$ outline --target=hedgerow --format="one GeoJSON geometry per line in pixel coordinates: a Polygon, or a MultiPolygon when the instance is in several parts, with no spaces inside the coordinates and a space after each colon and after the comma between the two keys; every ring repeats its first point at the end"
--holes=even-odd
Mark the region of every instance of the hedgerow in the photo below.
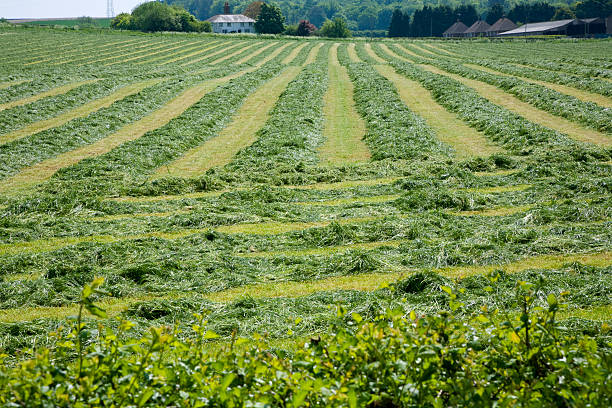
{"type": "MultiPolygon", "coordinates": [[[[466,319],[460,317],[463,305],[461,295],[439,281],[416,280],[398,283],[395,290],[398,294],[419,290],[419,285],[439,285],[441,297],[451,311],[425,315],[393,309],[375,311],[371,320],[340,305],[329,334],[313,337],[288,355],[272,351],[262,337],[246,338],[233,335],[231,341],[217,351],[211,351],[209,343],[219,335],[210,329],[205,316],[195,315],[190,338],[181,340],[171,328],[154,328],[142,339],[124,340],[134,324],[123,320],[116,331],[94,330],[83,324],[82,316],[85,311],[103,317],[105,312],[94,304],[92,297],[103,281],[96,280],[82,291],[78,315],[69,332],[57,330],[55,349],[38,349],[32,358],[13,367],[2,366],[0,401],[15,406],[75,406],[126,405],[149,406],[169,405],[228,406],[260,405],[275,406],[476,406],[572,406],[577,405],[606,406],[612,403],[609,381],[612,360],[607,349],[599,347],[591,337],[569,334],[557,321],[565,293],[544,295],[538,285],[520,281],[511,300],[519,312],[483,308],[466,319]]],[[[495,281],[481,290],[492,293],[495,281]]]]}

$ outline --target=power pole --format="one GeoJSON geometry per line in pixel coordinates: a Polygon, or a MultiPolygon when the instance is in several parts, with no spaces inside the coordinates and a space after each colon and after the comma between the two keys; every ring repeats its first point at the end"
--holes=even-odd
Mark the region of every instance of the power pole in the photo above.
{"type": "Polygon", "coordinates": [[[107,17],[109,18],[113,18],[115,17],[114,13],[113,0],[107,0],[107,17]]]}

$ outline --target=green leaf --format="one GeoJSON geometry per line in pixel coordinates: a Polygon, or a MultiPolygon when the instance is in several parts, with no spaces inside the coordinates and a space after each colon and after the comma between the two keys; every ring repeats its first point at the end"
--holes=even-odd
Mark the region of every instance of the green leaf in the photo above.
{"type": "Polygon", "coordinates": [[[357,313],[352,313],[352,317],[355,322],[359,323],[363,320],[362,316],[357,313]]]}
{"type": "Polygon", "coordinates": [[[303,406],[303,403],[308,394],[308,390],[302,390],[295,394],[291,404],[295,407],[299,407],[303,406]]]}
{"type": "Polygon", "coordinates": [[[90,313],[95,316],[101,318],[106,318],[107,314],[105,310],[94,304],[90,302],[85,302],[84,305],[85,309],[90,313]]]}
{"type": "Polygon", "coordinates": [[[225,376],[221,385],[223,389],[227,389],[229,387],[236,377],[236,374],[232,373],[230,373],[225,376]]]}
{"type": "Polygon", "coordinates": [[[205,339],[215,339],[221,337],[216,333],[210,330],[206,332],[203,337],[205,339]]]}
{"type": "Polygon", "coordinates": [[[144,406],[154,393],[153,389],[149,388],[142,393],[138,401],[137,406],[140,407],[144,406]]]}
{"type": "Polygon", "coordinates": [[[348,397],[349,407],[352,408],[357,408],[358,404],[357,396],[354,390],[351,389],[348,393],[348,397]]]}

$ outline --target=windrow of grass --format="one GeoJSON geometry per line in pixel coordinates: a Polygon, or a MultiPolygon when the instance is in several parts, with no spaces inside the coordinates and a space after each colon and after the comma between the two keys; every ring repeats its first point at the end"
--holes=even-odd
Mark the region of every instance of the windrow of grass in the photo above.
{"type": "Polygon", "coordinates": [[[545,86],[524,81],[516,77],[501,76],[475,69],[462,65],[437,59],[434,65],[447,71],[471,79],[483,82],[495,86],[540,109],[602,132],[612,133],[612,114],[610,110],[591,102],[585,102],[571,95],[561,93],[545,86]]]}
{"type": "Polygon", "coordinates": [[[319,153],[323,162],[336,165],[367,161],[370,157],[369,149],[362,140],[366,130],[364,122],[357,112],[353,98],[354,91],[352,83],[345,68],[338,62],[337,50],[340,44],[336,43],[330,48],[329,59],[329,86],[324,98],[324,110],[325,122],[323,134],[326,139],[325,143],[321,146],[319,153]]]}
{"type": "MultiPolygon", "coordinates": [[[[229,121],[233,113],[238,109],[252,90],[277,75],[282,67],[272,61],[237,78],[207,94],[195,104],[164,126],[150,132],[135,140],[125,143],[109,152],[97,157],[84,160],[74,166],[61,170],[57,174],[56,180],[68,183],[72,180],[81,180],[81,188],[85,191],[91,191],[91,180],[97,180],[94,190],[104,193],[110,193],[122,188],[118,181],[127,177],[141,180],[163,165],[169,163],[190,149],[215,136],[229,121]]],[[[281,59],[290,51],[286,49],[275,59],[281,59]]]]}
{"type": "Polygon", "coordinates": [[[177,95],[188,86],[202,80],[214,78],[225,74],[231,70],[223,69],[192,76],[188,81],[179,78],[167,80],[143,89],[85,117],[77,118],[59,126],[48,129],[31,136],[6,144],[0,152],[1,161],[0,170],[0,177],[5,178],[13,175],[23,168],[105,138],[120,130],[122,127],[141,119],[155,110],[160,108],[171,98],[177,95]]]}
{"type": "Polygon", "coordinates": [[[161,81],[158,79],[152,79],[128,84],[123,86],[106,96],[90,101],[49,119],[34,122],[29,125],[8,133],[1,136],[1,140],[5,143],[11,142],[43,131],[55,127],[60,126],[74,119],[87,116],[92,113],[100,109],[110,106],[115,102],[137,93],[150,86],[154,85],[161,81]]]}
{"type": "MultiPolygon", "coordinates": [[[[315,62],[309,64],[307,59],[302,70],[279,97],[266,122],[256,135],[256,142],[236,153],[232,161],[222,171],[234,174],[240,174],[245,178],[254,182],[261,182],[271,174],[291,177],[291,173],[299,172],[300,167],[318,162],[317,149],[322,143],[322,99],[327,86],[327,53],[330,45],[326,45],[323,49],[319,50],[315,62]],[[310,97],[305,99],[301,96],[306,94],[310,97]]],[[[284,184],[291,184],[288,179],[284,184]]]]}
{"type": "Polygon", "coordinates": [[[487,140],[484,134],[470,127],[440,105],[434,100],[429,91],[418,83],[396,73],[391,66],[377,66],[378,71],[395,85],[402,100],[409,108],[426,120],[428,124],[435,132],[437,137],[443,142],[449,144],[460,158],[479,156],[486,156],[503,151],[487,140]]]}
{"type": "Polygon", "coordinates": [[[603,107],[604,108],[612,108],[612,99],[586,91],[555,83],[532,79],[515,74],[509,74],[495,69],[489,68],[483,65],[478,65],[466,63],[464,65],[469,68],[476,69],[496,75],[507,76],[514,76],[526,82],[537,84],[554,90],[560,93],[573,96],[585,102],[591,102],[603,107]]]}
{"type": "Polygon", "coordinates": [[[156,177],[172,176],[177,177],[194,177],[203,175],[209,168],[227,165],[238,151],[251,145],[256,139],[256,133],[264,124],[267,120],[270,112],[280,95],[284,92],[288,85],[300,72],[301,67],[291,67],[286,69],[277,76],[264,84],[247,98],[242,106],[236,113],[231,122],[215,137],[207,141],[203,144],[191,150],[173,162],[157,170],[156,177]]]}
{"type": "Polygon", "coordinates": [[[26,165],[31,165],[42,159],[48,159],[37,165],[26,169],[20,174],[5,182],[0,189],[6,191],[31,187],[35,183],[49,177],[58,169],[75,163],[81,159],[103,153],[124,142],[138,137],[147,131],[151,130],[180,113],[201,95],[217,86],[257,67],[276,57],[277,52],[261,54],[261,61],[248,70],[235,72],[237,68],[228,68],[209,71],[205,70],[199,73],[192,72],[188,81],[178,78],[164,81],[159,85],[144,89],[142,97],[150,98],[154,92],[160,93],[147,104],[139,103],[143,99],[129,97],[100,112],[92,114],[82,120],[72,121],[63,126],[47,130],[37,135],[9,145],[6,154],[5,175],[14,175],[16,170],[21,169],[26,165]],[[123,123],[113,120],[111,115],[126,109],[138,111],[143,108],[145,114],[152,106],[163,111],[158,120],[155,112],[146,117],[135,117],[135,122],[129,123],[130,116],[125,116],[124,128],[111,127],[106,124],[92,127],[92,122],[104,121],[113,122],[118,125],[123,123]],[[188,97],[179,97],[174,103],[170,102],[165,106],[150,103],[166,99],[160,99],[175,96],[181,91],[185,91],[188,97]],[[74,132],[80,125],[83,130],[80,139],[69,143],[65,137],[74,132]],[[88,138],[83,140],[82,134],[96,134],[96,139],[88,138]],[[44,145],[42,149],[32,149],[32,146],[40,143],[44,145]],[[52,136],[53,144],[48,143],[51,134],[60,136],[52,136]],[[82,146],[97,141],[96,145],[82,146]],[[73,132],[66,132],[66,128],[70,128],[73,132]],[[65,154],[51,158],[59,153],[65,154]],[[136,102],[137,106],[130,106],[136,102]]]}
{"type": "MultiPolygon", "coordinates": [[[[410,275],[366,275],[360,280],[353,278],[327,280],[309,284],[273,283],[242,291],[230,291],[204,297],[175,293],[158,298],[140,298],[103,302],[112,317],[128,318],[136,324],[134,337],[153,325],[177,325],[179,329],[187,329],[192,323],[191,317],[195,311],[208,311],[209,329],[228,340],[235,331],[240,337],[258,333],[265,334],[273,339],[312,335],[325,332],[336,317],[335,305],[340,305],[368,319],[387,308],[399,308],[407,312],[413,310],[421,314],[430,314],[447,308],[447,299],[440,290],[440,286],[448,286],[461,292],[460,300],[466,305],[462,312],[468,314],[484,307],[488,309],[501,308],[507,312],[517,313],[518,309],[509,308],[514,299],[511,294],[518,280],[532,281],[542,279],[539,290],[543,293],[568,291],[566,318],[574,313],[584,316],[584,310],[598,310],[604,313],[567,321],[569,330],[596,335],[603,344],[610,338],[602,324],[610,321],[606,314],[609,309],[605,288],[609,284],[610,266],[588,260],[588,256],[560,258],[550,267],[522,267],[512,273],[505,272],[502,265],[495,274],[493,292],[484,289],[491,286],[490,278],[479,274],[456,280],[436,272],[423,272],[410,275]],[[287,322],[300,321],[292,326],[288,335],[287,322]],[[392,282],[391,287],[385,287],[388,281],[392,282]]],[[[0,317],[0,343],[6,351],[13,352],[33,343],[39,346],[51,344],[48,333],[65,322],[67,317],[76,312],[74,307],[38,309],[39,318],[30,322],[22,319],[36,316],[37,309],[9,310],[0,317]]],[[[86,324],[94,325],[100,323],[114,328],[113,320],[94,321],[86,318],[86,324]]],[[[547,301],[541,298],[538,304],[547,301]]]]}
{"type": "Polygon", "coordinates": [[[355,87],[354,96],[357,109],[366,122],[367,132],[364,139],[371,152],[373,160],[380,160],[389,158],[398,159],[413,159],[427,155],[449,155],[451,150],[437,139],[434,132],[423,119],[408,109],[401,99],[392,83],[379,74],[371,65],[363,63],[351,63],[345,50],[340,49],[338,55],[340,62],[347,67],[348,73],[355,87]]]}
{"type": "Polygon", "coordinates": [[[612,97],[612,84],[608,83],[602,79],[601,75],[609,77],[610,73],[601,72],[602,66],[600,61],[598,68],[584,67],[584,62],[582,59],[579,63],[571,64],[565,63],[558,61],[551,61],[529,55],[522,55],[518,52],[513,50],[514,58],[510,58],[506,55],[500,55],[495,58],[484,59],[481,55],[474,58],[470,58],[471,62],[509,74],[568,86],[608,97],[612,97]]]}
{"type": "MultiPolygon", "coordinates": [[[[420,83],[431,92],[436,101],[449,110],[455,112],[466,122],[477,129],[481,130],[495,142],[500,144],[509,150],[520,151],[531,145],[571,146],[577,144],[565,135],[530,121],[503,107],[495,104],[481,96],[474,88],[468,87],[451,77],[428,71],[413,64],[404,62],[393,62],[394,68],[401,74],[420,83]]],[[[391,50],[401,55],[401,51],[390,45],[391,50]]]]}

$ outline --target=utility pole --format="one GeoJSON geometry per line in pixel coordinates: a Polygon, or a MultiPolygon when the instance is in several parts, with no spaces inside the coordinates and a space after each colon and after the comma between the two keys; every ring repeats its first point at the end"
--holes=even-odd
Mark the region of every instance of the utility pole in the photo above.
{"type": "Polygon", "coordinates": [[[107,18],[113,18],[115,17],[114,13],[113,0],[107,0],[107,18]]]}

